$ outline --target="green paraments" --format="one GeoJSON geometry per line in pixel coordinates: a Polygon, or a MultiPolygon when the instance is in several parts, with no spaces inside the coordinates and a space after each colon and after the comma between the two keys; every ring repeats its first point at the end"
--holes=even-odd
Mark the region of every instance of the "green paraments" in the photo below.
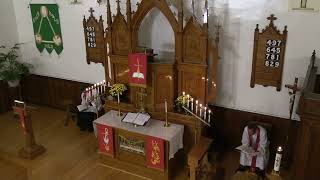
{"type": "Polygon", "coordinates": [[[60,22],[58,8],[58,4],[30,4],[34,33],[35,40],[37,48],[41,52],[45,49],[47,50],[50,55],[54,48],[57,54],[61,53],[63,49],[63,45],[62,40],[60,22]]]}

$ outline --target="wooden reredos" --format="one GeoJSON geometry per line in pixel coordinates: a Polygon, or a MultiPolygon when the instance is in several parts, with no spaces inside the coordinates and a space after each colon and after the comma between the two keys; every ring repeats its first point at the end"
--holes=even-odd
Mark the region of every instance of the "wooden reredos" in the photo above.
{"type": "MultiPolygon", "coordinates": [[[[108,26],[105,30],[105,34],[104,38],[105,44],[105,56],[106,61],[101,60],[105,68],[106,79],[112,83],[121,83],[128,84],[128,54],[138,52],[138,34],[141,23],[151,9],[156,8],[166,17],[173,30],[175,39],[175,54],[172,58],[174,63],[163,62],[159,63],[152,62],[148,63],[148,80],[146,105],[148,111],[158,111],[164,108],[159,104],[163,104],[165,97],[168,101],[169,110],[172,110],[174,99],[184,91],[189,94],[203,104],[214,101],[216,96],[216,76],[218,56],[218,38],[212,40],[209,36],[207,23],[200,24],[194,16],[188,17],[186,25],[184,22],[183,0],[181,2],[177,17],[170,9],[166,0],[143,0],[138,5],[136,13],[131,11],[131,0],[126,0],[126,15],[122,15],[120,7],[120,1],[117,0],[117,11],[113,18],[110,6],[110,1],[107,0],[107,22],[108,26]],[[110,69],[107,62],[108,58],[110,61],[110,69]],[[111,78],[109,78],[109,69],[111,70],[111,78]]],[[[129,104],[136,104],[136,93],[139,89],[135,87],[129,87],[129,104]]]]}

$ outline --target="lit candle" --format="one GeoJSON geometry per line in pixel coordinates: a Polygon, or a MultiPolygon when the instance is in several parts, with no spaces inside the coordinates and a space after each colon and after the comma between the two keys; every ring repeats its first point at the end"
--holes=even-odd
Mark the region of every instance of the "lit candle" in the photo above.
{"type": "Polygon", "coordinates": [[[187,107],[189,110],[189,101],[190,95],[188,93],[187,98],[187,107]]]}
{"type": "Polygon", "coordinates": [[[103,90],[105,94],[106,88],[106,81],[104,79],[103,83],[104,85],[103,86],[103,90]]]}
{"type": "Polygon", "coordinates": [[[277,148],[277,149],[274,165],[274,171],[279,172],[280,170],[281,161],[282,155],[283,150],[281,146],[277,148]]]}
{"type": "Polygon", "coordinates": [[[206,113],[207,107],[204,107],[204,120],[206,120],[206,113]]]}
{"type": "Polygon", "coordinates": [[[93,95],[92,91],[92,87],[88,88],[90,89],[90,99],[92,99],[93,95]]]}
{"type": "Polygon", "coordinates": [[[120,98],[119,93],[117,94],[118,104],[120,104],[120,98]]]}
{"type": "Polygon", "coordinates": [[[183,107],[185,103],[185,92],[182,93],[183,97],[183,107]]]}
{"type": "Polygon", "coordinates": [[[202,118],[202,104],[199,105],[200,109],[199,107],[200,114],[200,118],[202,118]]]}
{"type": "Polygon", "coordinates": [[[196,115],[198,111],[198,100],[196,100],[196,115]]]}
{"type": "Polygon", "coordinates": [[[210,123],[211,110],[209,108],[208,115],[208,122],[210,123]]]}
{"type": "Polygon", "coordinates": [[[191,110],[193,113],[193,98],[191,98],[191,110]]]}
{"type": "Polygon", "coordinates": [[[165,113],[169,112],[167,110],[167,100],[165,98],[165,113]]]}

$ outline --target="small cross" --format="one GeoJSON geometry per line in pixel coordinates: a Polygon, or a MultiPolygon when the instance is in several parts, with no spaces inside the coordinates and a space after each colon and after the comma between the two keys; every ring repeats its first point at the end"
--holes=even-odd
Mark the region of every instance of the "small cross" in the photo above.
{"type": "Polygon", "coordinates": [[[93,13],[94,11],[92,7],[90,7],[89,12],[90,12],[90,16],[93,16],[93,13]]]}
{"type": "Polygon", "coordinates": [[[117,4],[117,11],[120,12],[120,0],[116,0],[117,4]]]}
{"type": "Polygon", "coordinates": [[[311,59],[312,63],[311,61],[312,64],[311,64],[313,68],[315,64],[315,56],[316,54],[315,49],[312,54],[312,59],[311,57],[312,61],[311,59]]]}
{"type": "Polygon", "coordinates": [[[300,92],[301,88],[299,88],[297,84],[298,82],[298,78],[295,78],[294,85],[292,85],[286,84],[285,87],[292,90],[292,94],[294,94],[295,95],[299,90],[300,92]]]}
{"type": "Polygon", "coordinates": [[[278,19],[273,15],[275,14],[271,14],[270,17],[266,18],[271,21],[270,22],[272,25],[273,23],[273,21],[278,19]]]}
{"type": "Polygon", "coordinates": [[[194,16],[194,0],[192,0],[192,12],[194,16]]]}

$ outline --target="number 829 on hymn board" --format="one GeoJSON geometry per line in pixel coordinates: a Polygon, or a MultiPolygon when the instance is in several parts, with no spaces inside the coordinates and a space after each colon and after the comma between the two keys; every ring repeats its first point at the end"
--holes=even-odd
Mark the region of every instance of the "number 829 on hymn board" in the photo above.
{"type": "Polygon", "coordinates": [[[278,68],[280,65],[280,61],[279,63],[280,58],[281,48],[280,48],[282,41],[280,40],[274,40],[268,39],[266,43],[265,58],[265,66],[268,67],[273,67],[278,68]]]}

